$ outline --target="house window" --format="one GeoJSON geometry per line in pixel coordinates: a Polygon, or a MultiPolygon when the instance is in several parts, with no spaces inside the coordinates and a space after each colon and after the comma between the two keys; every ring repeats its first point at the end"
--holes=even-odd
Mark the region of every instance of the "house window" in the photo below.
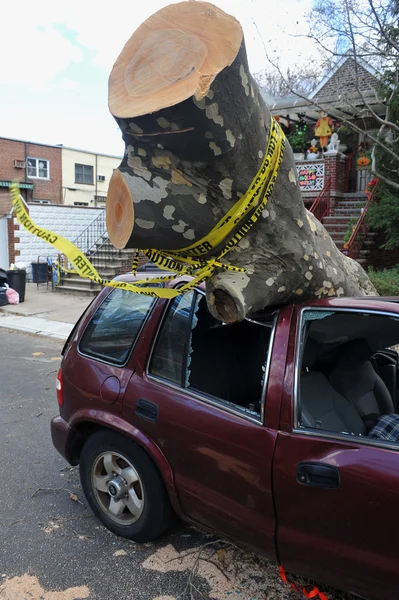
{"type": "Polygon", "coordinates": [[[90,204],[87,202],[74,202],[74,206],[87,206],[90,204]]]}
{"type": "Polygon", "coordinates": [[[31,178],[35,178],[48,179],[50,178],[50,174],[49,169],[50,164],[48,160],[39,158],[27,158],[27,176],[31,178]]]}
{"type": "Polygon", "coordinates": [[[86,165],[75,163],[75,183],[77,183],[93,185],[93,166],[89,165],[86,165]]]}

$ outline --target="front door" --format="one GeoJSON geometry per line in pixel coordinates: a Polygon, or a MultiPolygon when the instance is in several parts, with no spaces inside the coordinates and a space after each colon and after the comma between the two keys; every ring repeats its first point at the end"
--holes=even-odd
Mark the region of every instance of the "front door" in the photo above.
{"type": "Polygon", "coordinates": [[[129,384],[124,400],[124,410],[129,419],[155,441],[165,455],[172,469],[182,512],[191,519],[218,531],[266,554],[275,557],[275,520],[271,484],[271,467],[277,432],[263,425],[263,395],[266,385],[274,327],[274,316],[260,324],[246,322],[236,325],[225,325],[213,319],[206,309],[206,301],[202,294],[192,292],[176,298],[168,307],[149,362],[147,373],[135,372],[129,384]]]}
{"type": "MultiPolygon", "coordinates": [[[[350,382],[338,395],[330,383],[337,381],[334,362],[345,350],[345,345],[352,339],[366,341],[371,353],[399,341],[399,314],[386,315],[368,311],[364,302],[362,311],[338,309],[308,311],[314,329],[308,330],[303,314],[299,330],[302,337],[297,347],[305,346],[304,361],[297,363],[297,387],[293,373],[287,373],[282,415],[282,429],[277,442],[274,465],[275,499],[277,509],[279,558],[285,568],[354,592],[365,598],[382,599],[398,596],[399,550],[399,445],[368,437],[370,432],[360,418],[352,418],[352,412],[373,404],[381,385],[376,386],[371,382],[368,391],[366,379],[357,376],[359,366],[368,356],[354,357],[341,366],[341,383],[350,382]],[[312,358],[306,349],[309,337],[317,350],[312,358]],[[313,376],[314,385],[305,387],[300,381],[313,376]],[[304,389],[313,396],[308,405],[304,389]],[[346,389],[359,390],[359,394],[346,393],[346,389]],[[292,397],[296,408],[292,414],[292,397]]],[[[290,351],[293,360],[295,350],[294,345],[290,351]]]]}

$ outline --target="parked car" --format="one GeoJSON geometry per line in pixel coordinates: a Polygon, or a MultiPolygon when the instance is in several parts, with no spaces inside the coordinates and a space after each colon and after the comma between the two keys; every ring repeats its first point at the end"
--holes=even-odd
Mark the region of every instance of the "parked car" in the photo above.
{"type": "Polygon", "coordinates": [[[358,298],[321,300],[272,308],[233,325],[218,323],[208,312],[203,290],[197,289],[168,301],[110,288],[103,290],[80,319],[64,347],[62,364],[56,380],[60,414],[51,421],[53,444],[72,466],[79,464],[82,487],[89,504],[102,523],[116,534],[141,542],[152,540],[167,530],[174,513],[181,518],[209,528],[277,561],[285,568],[373,600],[397,597],[399,572],[399,442],[395,441],[395,428],[378,428],[378,424],[398,414],[398,355],[394,348],[399,342],[399,305],[391,299],[358,298]]]}

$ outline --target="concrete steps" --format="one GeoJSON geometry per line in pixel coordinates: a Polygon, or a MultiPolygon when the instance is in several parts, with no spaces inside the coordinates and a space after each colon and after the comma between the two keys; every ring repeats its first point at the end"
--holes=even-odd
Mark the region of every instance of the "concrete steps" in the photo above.
{"type": "MultiPolygon", "coordinates": [[[[130,272],[133,260],[135,256],[135,250],[126,249],[120,250],[116,250],[109,241],[105,233],[103,240],[97,243],[97,249],[87,254],[90,261],[102,278],[111,280],[120,274],[130,272]]],[[[72,294],[97,295],[102,288],[102,286],[88,279],[74,275],[69,275],[64,278],[63,285],[56,288],[58,292],[72,294]]]]}
{"type": "MultiPolygon", "coordinates": [[[[357,198],[355,194],[341,201],[334,210],[333,214],[323,219],[323,225],[340,251],[345,251],[344,244],[344,240],[349,227],[352,220],[358,220],[361,215],[366,200],[363,196],[357,198]]],[[[374,243],[375,233],[369,232],[367,238],[363,243],[363,246],[359,253],[358,262],[363,265],[367,264],[367,261],[374,243]]]]}

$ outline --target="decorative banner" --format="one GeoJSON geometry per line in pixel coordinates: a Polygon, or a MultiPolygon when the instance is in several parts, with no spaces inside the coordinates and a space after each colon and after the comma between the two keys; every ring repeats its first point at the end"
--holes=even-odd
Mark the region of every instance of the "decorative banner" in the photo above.
{"type": "Polygon", "coordinates": [[[371,151],[369,150],[360,150],[356,158],[356,170],[369,170],[371,166],[371,151]]]}
{"type": "Polygon", "coordinates": [[[311,191],[321,191],[324,186],[324,162],[310,162],[312,163],[300,164],[296,165],[299,184],[300,188],[302,192],[311,191]]]}

